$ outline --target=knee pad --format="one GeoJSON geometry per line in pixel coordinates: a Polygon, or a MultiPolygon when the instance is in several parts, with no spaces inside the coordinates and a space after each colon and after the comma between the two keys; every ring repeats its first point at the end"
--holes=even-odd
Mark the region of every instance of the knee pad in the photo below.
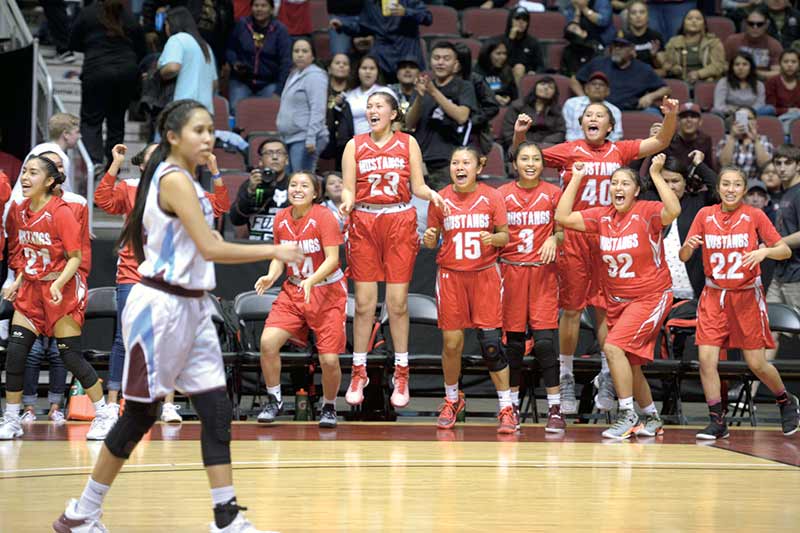
{"type": "Polygon", "coordinates": [[[130,400],[126,402],[124,413],[109,432],[105,440],[105,445],[116,458],[128,459],[132,451],[156,421],[160,410],[161,402],[143,403],[130,400]]]}
{"type": "Polygon", "coordinates": [[[217,389],[190,397],[201,422],[201,447],[204,466],[211,466],[231,463],[230,449],[232,414],[232,406],[224,389],[217,389]]]}
{"type": "Polygon", "coordinates": [[[81,336],[57,338],[57,346],[65,366],[75,377],[81,384],[84,389],[90,388],[96,384],[98,380],[98,376],[96,372],[89,362],[83,357],[81,345],[81,336]]]}
{"type": "Polygon", "coordinates": [[[36,338],[36,334],[29,330],[20,326],[13,325],[9,333],[9,341],[7,349],[6,362],[6,370],[7,378],[6,389],[10,392],[18,392],[23,390],[25,365],[26,359],[36,338]]]}
{"type": "Polygon", "coordinates": [[[544,383],[546,387],[553,387],[559,384],[558,368],[559,364],[557,355],[555,349],[555,344],[556,330],[536,330],[533,332],[534,346],[534,355],[541,370],[544,383]]]}
{"type": "Polygon", "coordinates": [[[480,329],[477,334],[483,358],[486,365],[490,372],[497,372],[505,369],[508,365],[502,347],[500,332],[496,329],[480,329]]]}

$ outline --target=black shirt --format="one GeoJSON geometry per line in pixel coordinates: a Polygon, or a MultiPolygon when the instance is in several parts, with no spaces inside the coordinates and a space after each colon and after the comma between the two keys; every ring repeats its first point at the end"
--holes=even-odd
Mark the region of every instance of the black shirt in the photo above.
{"type": "Polygon", "coordinates": [[[544,64],[542,48],[538,40],[530,35],[526,34],[522,39],[511,40],[506,36],[502,37],[508,49],[508,64],[513,67],[517,64],[524,64],[526,71],[530,71],[537,72],[543,68],[544,64]]]}
{"type": "MultiPolygon", "coordinates": [[[[781,236],[785,237],[800,230],[800,184],[797,184],[784,191],[784,193],[780,200],[780,204],[777,228],[781,236]]],[[[791,258],[777,264],[775,275],[775,279],[784,283],[791,283],[800,282],[800,254],[797,249],[793,249],[791,258]]]]}
{"type": "Polygon", "coordinates": [[[123,11],[121,17],[123,30],[126,37],[109,36],[108,31],[100,21],[99,12],[102,5],[96,2],[81,10],[72,28],[70,39],[70,50],[86,53],[83,64],[83,75],[90,74],[95,74],[98,70],[129,73],[136,75],[138,62],[145,54],[145,48],[144,35],[139,25],[127,11],[123,11]]]}
{"type": "Polygon", "coordinates": [[[649,28],[640,37],[627,30],[623,37],[635,45],[636,53],[636,58],[643,62],[655,67],[653,62],[655,54],[652,51],[652,41],[658,41],[658,51],[664,51],[664,43],[662,35],[660,33],[649,28]]]}
{"type": "Polygon", "coordinates": [[[235,204],[229,213],[233,225],[247,225],[249,229],[249,236],[251,240],[273,241],[273,226],[275,216],[279,210],[289,205],[287,188],[289,179],[285,177],[281,181],[270,184],[265,188],[256,190],[252,195],[248,190],[249,180],[244,181],[240,186],[235,204]]]}

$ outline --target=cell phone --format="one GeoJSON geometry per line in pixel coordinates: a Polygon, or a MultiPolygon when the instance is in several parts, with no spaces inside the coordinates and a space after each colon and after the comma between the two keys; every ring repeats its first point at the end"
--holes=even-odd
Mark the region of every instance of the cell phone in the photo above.
{"type": "Polygon", "coordinates": [[[736,110],[735,117],[736,124],[738,124],[745,128],[747,128],[749,124],[749,112],[744,109],[736,110]]]}
{"type": "Polygon", "coordinates": [[[164,23],[166,19],[166,12],[161,11],[156,13],[154,22],[154,26],[157,32],[161,32],[164,27],[164,23]]]}
{"type": "Polygon", "coordinates": [[[397,5],[397,0],[381,0],[382,10],[382,15],[386,17],[391,16],[391,12],[393,8],[397,5]]]}

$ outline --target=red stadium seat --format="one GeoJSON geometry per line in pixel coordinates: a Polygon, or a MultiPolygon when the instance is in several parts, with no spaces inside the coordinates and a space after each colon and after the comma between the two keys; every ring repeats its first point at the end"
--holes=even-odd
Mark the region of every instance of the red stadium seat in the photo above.
{"type": "Polygon", "coordinates": [[[775,148],[785,143],[785,137],[782,124],[778,118],[773,116],[759,116],[757,119],[757,127],[760,135],[766,135],[775,148]]]}
{"type": "Polygon", "coordinates": [[[726,17],[718,16],[711,16],[706,17],[707,25],[707,31],[717,36],[723,43],[729,35],[736,33],[735,25],[732,20],[726,17]]]}
{"type": "Polygon", "coordinates": [[[657,114],[640,111],[624,111],[622,114],[622,123],[625,139],[642,139],[650,137],[650,128],[653,123],[662,121],[661,117],[657,114]]]}
{"type": "MultiPolygon", "coordinates": [[[[667,78],[665,81],[667,85],[671,90],[670,98],[678,99],[681,104],[690,101],[690,90],[687,83],[681,80],[667,78]]],[[[655,102],[654,105],[659,106],[661,102],[655,102]]]]}
{"type": "Polygon", "coordinates": [[[494,143],[491,150],[487,156],[488,160],[481,174],[481,177],[488,176],[501,177],[505,177],[507,173],[505,166],[505,157],[503,148],[498,143],[494,143]]]}
{"type": "MultiPolygon", "coordinates": [[[[461,43],[466,45],[470,50],[472,57],[473,64],[477,59],[482,45],[479,40],[470,38],[454,38],[448,40],[454,44],[461,43]]],[[[433,43],[430,44],[433,46],[433,43]]]]}
{"type": "Polygon", "coordinates": [[[792,121],[790,131],[792,144],[800,146],[800,119],[796,119],[792,121]]]}
{"type": "Polygon", "coordinates": [[[574,96],[569,85],[570,78],[557,74],[538,74],[532,75],[528,74],[521,80],[520,97],[525,98],[533,88],[538,79],[544,76],[551,76],[555,81],[559,91],[559,105],[563,106],[564,103],[569,97],[574,96]]]}
{"type": "Polygon", "coordinates": [[[442,36],[459,36],[458,17],[458,13],[453,7],[434,5],[427,6],[432,15],[432,24],[429,26],[420,26],[420,35],[425,36],[441,35],[442,36]]]}
{"type": "Polygon", "coordinates": [[[255,167],[259,165],[260,157],[258,153],[258,149],[262,142],[272,136],[268,135],[252,135],[248,137],[249,149],[249,163],[251,167],[255,167]]]}
{"type": "Polygon", "coordinates": [[[492,119],[491,124],[491,130],[493,135],[496,142],[502,144],[502,129],[503,123],[505,116],[508,111],[508,107],[501,107],[499,113],[492,119]]]}
{"type": "Polygon", "coordinates": [[[312,32],[316,31],[327,30],[329,23],[329,14],[328,16],[326,1],[322,0],[311,0],[311,14],[312,32]]]}
{"type": "Polygon", "coordinates": [[[328,31],[317,31],[312,34],[312,40],[316,53],[316,58],[323,61],[331,60],[330,43],[330,37],[328,31]]]}
{"type": "Polygon", "coordinates": [[[551,42],[547,44],[546,59],[546,67],[556,71],[560,70],[564,51],[567,45],[565,41],[559,42],[551,42]]]}
{"type": "Polygon", "coordinates": [[[479,8],[470,8],[463,11],[462,16],[462,32],[464,36],[481,37],[492,37],[504,34],[506,27],[509,10],[502,8],[485,9],[479,8]]]}
{"type": "Polygon", "coordinates": [[[229,114],[230,114],[228,101],[223,97],[215,95],[213,100],[214,112],[214,128],[217,130],[230,130],[229,114]]]}
{"type": "Polygon", "coordinates": [[[238,127],[243,129],[246,135],[256,132],[273,132],[277,131],[276,121],[280,104],[280,99],[276,98],[269,98],[252,97],[241,100],[237,105],[236,124],[238,127]]]}
{"type": "Polygon", "coordinates": [[[720,139],[724,138],[725,132],[725,125],[723,119],[718,115],[711,113],[703,113],[702,118],[701,131],[709,135],[712,141],[712,149],[716,151],[716,146],[720,139]]]}
{"type": "Polygon", "coordinates": [[[213,152],[217,159],[217,164],[220,170],[245,171],[245,164],[244,157],[239,153],[232,153],[220,148],[215,148],[213,152]]]}
{"type": "Polygon", "coordinates": [[[249,179],[249,174],[244,172],[222,172],[222,180],[228,192],[229,197],[233,202],[237,198],[239,187],[240,189],[241,184],[249,179]]]}
{"type": "Polygon", "coordinates": [[[530,13],[530,24],[527,32],[540,40],[545,39],[550,39],[555,40],[564,38],[564,32],[567,22],[565,16],[558,12],[544,12],[540,13],[530,13]]]}
{"type": "Polygon", "coordinates": [[[713,106],[714,91],[716,86],[716,82],[697,82],[695,85],[695,92],[694,101],[700,106],[702,111],[707,112],[711,110],[713,106]]]}

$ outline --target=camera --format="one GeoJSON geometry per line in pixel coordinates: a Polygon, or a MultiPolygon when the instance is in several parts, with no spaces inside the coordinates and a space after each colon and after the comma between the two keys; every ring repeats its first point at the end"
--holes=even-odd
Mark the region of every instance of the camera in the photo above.
{"type": "Polygon", "coordinates": [[[268,167],[262,167],[259,169],[262,179],[257,188],[264,190],[268,190],[272,186],[276,179],[277,174],[274,170],[268,167]]]}

